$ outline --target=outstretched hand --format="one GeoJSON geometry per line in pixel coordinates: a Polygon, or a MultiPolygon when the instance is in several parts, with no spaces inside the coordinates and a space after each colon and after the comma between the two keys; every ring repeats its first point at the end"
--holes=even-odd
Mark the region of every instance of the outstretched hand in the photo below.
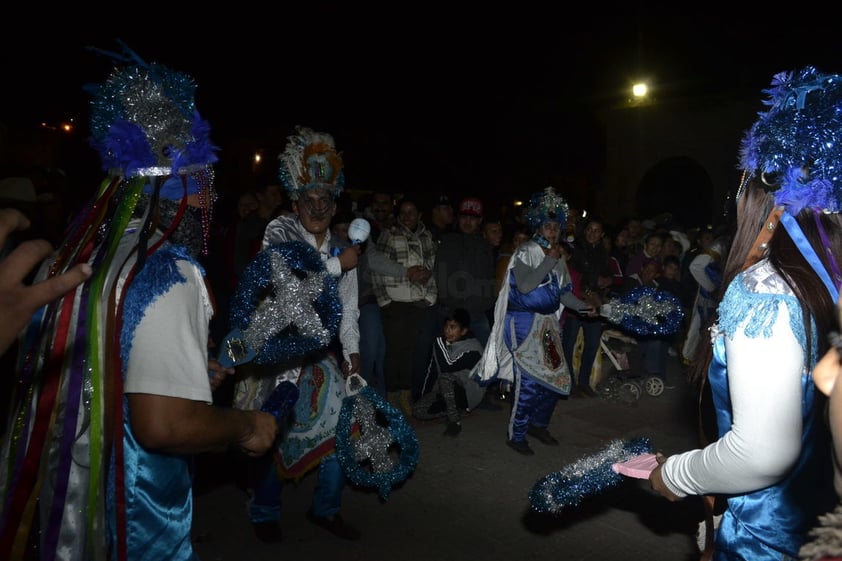
{"type": "MultiPolygon", "coordinates": [[[[10,254],[0,261],[0,315],[5,319],[0,325],[0,353],[5,352],[40,307],[60,297],[76,287],[90,277],[93,272],[88,264],[79,264],[62,274],[32,285],[24,284],[24,280],[53,250],[51,244],[45,240],[29,240],[20,243],[10,254]]],[[[22,213],[14,209],[0,209],[0,246],[5,245],[8,236],[13,232],[29,228],[30,222],[22,213]]]]}

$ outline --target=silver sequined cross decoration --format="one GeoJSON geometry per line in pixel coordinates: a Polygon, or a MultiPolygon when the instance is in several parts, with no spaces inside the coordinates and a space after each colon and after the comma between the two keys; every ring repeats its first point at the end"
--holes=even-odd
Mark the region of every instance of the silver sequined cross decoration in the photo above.
{"type": "Polygon", "coordinates": [[[324,326],[313,304],[322,292],[327,275],[327,271],[311,272],[301,279],[290,269],[281,255],[277,252],[272,252],[271,257],[272,280],[275,288],[274,294],[268,296],[261,301],[251,319],[250,325],[243,335],[250,348],[257,349],[266,341],[290,325],[296,326],[301,336],[317,339],[324,345],[329,344],[331,337],[330,331],[324,326]]]}
{"type": "Polygon", "coordinates": [[[359,423],[361,428],[361,436],[354,444],[355,459],[358,463],[370,458],[372,471],[376,473],[382,473],[390,471],[394,465],[394,460],[390,454],[389,449],[394,440],[390,431],[376,422],[374,405],[367,399],[357,394],[353,409],[353,415],[359,423]]]}

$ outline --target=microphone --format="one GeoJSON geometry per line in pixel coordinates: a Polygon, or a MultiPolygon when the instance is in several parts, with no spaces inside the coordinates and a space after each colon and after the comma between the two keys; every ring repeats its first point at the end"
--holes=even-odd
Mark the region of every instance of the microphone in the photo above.
{"type": "Polygon", "coordinates": [[[369,222],[363,218],[356,218],[349,224],[348,234],[353,246],[354,245],[359,245],[365,242],[369,237],[371,230],[369,222]]]}

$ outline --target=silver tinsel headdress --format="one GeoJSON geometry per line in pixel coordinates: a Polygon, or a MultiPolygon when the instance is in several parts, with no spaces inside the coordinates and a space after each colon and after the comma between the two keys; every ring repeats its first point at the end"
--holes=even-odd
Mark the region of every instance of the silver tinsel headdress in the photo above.
{"type": "Polygon", "coordinates": [[[532,230],[536,230],[544,223],[550,221],[558,222],[562,231],[566,226],[569,209],[567,202],[561,195],[557,194],[552,186],[548,186],[543,191],[533,194],[530,199],[525,215],[528,224],[532,230]]]}
{"type": "Polygon", "coordinates": [[[104,169],[113,175],[122,175],[126,177],[184,175],[206,168],[217,161],[216,149],[209,139],[210,127],[200,116],[195,107],[194,97],[196,85],[190,76],[155,63],[149,64],[124,46],[125,55],[105,53],[112,57],[131,64],[114,69],[104,84],[86,87],[93,96],[91,103],[91,121],[92,143],[100,154],[104,169]]]}
{"type": "Polygon", "coordinates": [[[309,128],[298,126],[295,134],[289,136],[285,149],[280,155],[279,177],[292,200],[297,200],[302,192],[310,189],[321,188],[328,190],[336,198],[343,190],[345,181],[341,153],[336,151],[333,138],[329,133],[316,132],[309,128]]]}

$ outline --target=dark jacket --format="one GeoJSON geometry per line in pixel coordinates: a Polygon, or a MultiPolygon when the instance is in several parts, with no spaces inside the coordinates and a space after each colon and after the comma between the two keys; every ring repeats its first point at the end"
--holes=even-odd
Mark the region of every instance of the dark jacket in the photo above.
{"type": "Polygon", "coordinates": [[[491,247],[480,234],[465,234],[461,232],[445,233],[437,249],[434,273],[437,284],[439,304],[447,310],[452,310],[460,307],[466,309],[472,317],[480,315],[493,307],[497,296],[495,266],[491,247]]]}

